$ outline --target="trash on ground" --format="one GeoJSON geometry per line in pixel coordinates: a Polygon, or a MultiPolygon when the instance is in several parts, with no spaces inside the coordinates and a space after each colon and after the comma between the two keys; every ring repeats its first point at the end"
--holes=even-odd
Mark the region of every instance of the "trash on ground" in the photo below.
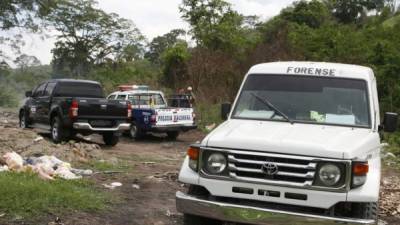
{"type": "Polygon", "coordinates": [[[123,184],[119,182],[114,182],[110,184],[103,184],[104,187],[112,190],[116,188],[117,187],[121,187],[123,184]]]}
{"type": "Polygon", "coordinates": [[[156,162],[144,162],[142,163],[146,166],[150,166],[156,164],[156,162]]]}
{"type": "Polygon", "coordinates": [[[35,144],[36,143],[41,141],[45,139],[41,136],[40,136],[34,139],[35,144]]]}
{"type": "Polygon", "coordinates": [[[135,189],[140,190],[140,186],[138,184],[134,184],[131,186],[135,189]]]}
{"type": "Polygon", "coordinates": [[[37,174],[40,179],[47,180],[53,180],[58,177],[67,180],[80,179],[84,176],[89,176],[93,174],[93,171],[89,170],[85,170],[75,169],[71,167],[71,164],[63,161],[54,156],[50,156],[46,155],[38,157],[30,157],[25,160],[18,154],[14,152],[9,152],[3,155],[3,160],[5,165],[0,165],[0,172],[8,171],[19,172],[32,172],[37,174]]]}
{"type": "Polygon", "coordinates": [[[217,125],[215,123],[205,126],[206,130],[208,131],[212,131],[217,125]]]}
{"type": "Polygon", "coordinates": [[[0,172],[10,171],[9,170],[9,169],[7,165],[3,165],[5,166],[0,166],[0,172]]]}

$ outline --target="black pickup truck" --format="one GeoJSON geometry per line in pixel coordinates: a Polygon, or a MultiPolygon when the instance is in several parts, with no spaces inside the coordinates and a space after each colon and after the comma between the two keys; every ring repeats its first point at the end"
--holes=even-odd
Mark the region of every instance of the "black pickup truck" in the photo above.
{"type": "Polygon", "coordinates": [[[120,134],[125,130],[129,130],[132,111],[131,104],[127,101],[105,99],[101,85],[97,82],[92,81],[65,79],[49,80],[41,84],[32,91],[25,92],[27,98],[19,112],[20,128],[27,128],[32,127],[50,131],[52,139],[56,143],[62,142],[74,137],[78,133],[85,135],[96,133],[101,134],[106,145],[114,146],[118,143],[120,134]]]}

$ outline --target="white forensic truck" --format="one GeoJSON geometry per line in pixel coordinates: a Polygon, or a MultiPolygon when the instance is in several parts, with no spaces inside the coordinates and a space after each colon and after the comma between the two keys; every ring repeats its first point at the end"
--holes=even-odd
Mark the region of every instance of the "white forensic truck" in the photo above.
{"type": "Polygon", "coordinates": [[[213,131],[200,143],[192,145],[188,151],[179,175],[179,181],[188,186],[187,192],[176,192],[176,201],[177,209],[184,214],[184,225],[194,224],[201,225],[233,223],[279,225],[316,224],[320,225],[341,224],[376,224],[377,220],[381,170],[380,152],[381,148],[380,135],[383,131],[394,132],[397,126],[397,113],[385,113],[383,123],[380,122],[380,115],[376,81],[373,71],[369,68],[360,66],[330,63],[306,62],[277,62],[257,65],[251,68],[246,76],[233,105],[222,104],[221,115],[227,120],[213,131]]]}

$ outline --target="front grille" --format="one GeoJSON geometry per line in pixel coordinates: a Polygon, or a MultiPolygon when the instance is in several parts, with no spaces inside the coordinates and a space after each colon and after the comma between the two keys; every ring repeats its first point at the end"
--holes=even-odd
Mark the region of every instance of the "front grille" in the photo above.
{"type": "Polygon", "coordinates": [[[317,162],[311,158],[305,157],[285,155],[280,155],[264,153],[239,151],[228,151],[229,173],[230,177],[237,180],[282,185],[286,185],[304,187],[308,187],[312,186],[316,172],[317,166],[317,162]],[[263,167],[268,163],[270,163],[277,167],[277,172],[270,176],[263,167]]]}

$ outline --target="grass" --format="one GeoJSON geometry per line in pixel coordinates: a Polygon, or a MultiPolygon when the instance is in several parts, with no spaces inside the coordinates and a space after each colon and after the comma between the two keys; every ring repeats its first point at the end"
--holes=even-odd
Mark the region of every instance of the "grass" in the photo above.
{"type": "Polygon", "coordinates": [[[199,129],[206,133],[211,132],[206,129],[206,126],[216,123],[214,124],[218,125],[223,122],[220,115],[221,109],[221,105],[219,104],[199,104],[197,105],[196,106],[196,111],[198,118],[198,125],[199,129]]]}
{"type": "Polygon", "coordinates": [[[390,157],[385,159],[385,162],[390,164],[395,167],[400,169],[400,132],[395,132],[397,133],[390,134],[386,134],[385,133],[383,142],[389,143],[387,147],[385,147],[384,151],[387,152],[393,153],[396,157],[397,158],[392,158],[390,157]]]}
{"type": "Polygon", "coordinates": [[[25,219],[33,220],[36,218],[42,217],[48,214],[61,215],[65,213],[76,211],[92,212],[99,211],[106,209],[106,204],[111,198],[105,193],[95,190],[91,182],[83,180],[65,181],[66,180],[44,181],[38,178],[37,175],[28,173],[13,173],[5,172],[0,174],[0,213],[5,213],[7,217],[21,217],[25,219]]]}

